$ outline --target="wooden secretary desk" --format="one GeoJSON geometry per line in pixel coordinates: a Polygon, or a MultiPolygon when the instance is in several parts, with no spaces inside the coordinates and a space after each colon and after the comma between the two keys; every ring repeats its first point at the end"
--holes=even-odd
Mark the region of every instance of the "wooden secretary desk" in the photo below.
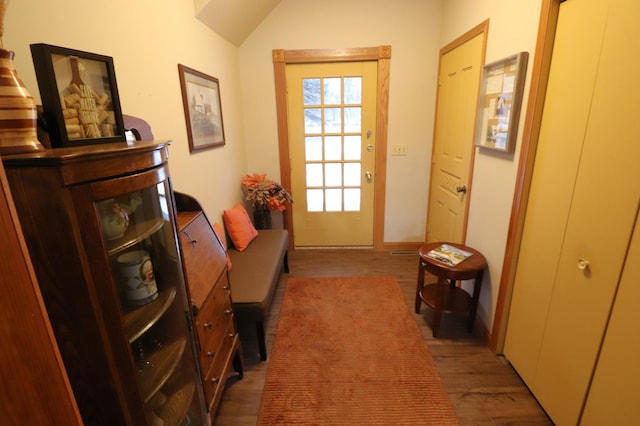
{"type": "Polygon", "coordinates": [[[212,421],[215,416],[227,379],[234,369],[242,378],[243,374],[242,349],[235,323],[231,286],[229,279],[225,249],[221,239],[225,236],[218,236],[198,201],[188,195],[175,192],[180,243],[182,250],[185,275],[190,297],[191,311],[195,325],[197,350],[207,406],[212,421]]]}

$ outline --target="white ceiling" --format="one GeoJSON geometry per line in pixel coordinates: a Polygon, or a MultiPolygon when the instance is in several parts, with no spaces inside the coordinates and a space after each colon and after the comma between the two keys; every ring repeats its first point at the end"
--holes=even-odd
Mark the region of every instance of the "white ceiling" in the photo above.
{"type": "Polygon", "coordinates": [[[195,12],[198,19],[218,34],[236,46],[240,46],[251,33],[281,0],[194,0],[195,12]]]}

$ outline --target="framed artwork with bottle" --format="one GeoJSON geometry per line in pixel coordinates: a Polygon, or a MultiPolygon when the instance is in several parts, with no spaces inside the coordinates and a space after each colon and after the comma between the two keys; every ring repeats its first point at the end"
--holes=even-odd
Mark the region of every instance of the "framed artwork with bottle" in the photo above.
{"type": "Polygon", "coordinates": [[[30,46],[33,61],[43,106],[45,125],[53,148],[124,141],[126,138],[113,61],[112,57],[47,44],[37,43],[30,46]]]}

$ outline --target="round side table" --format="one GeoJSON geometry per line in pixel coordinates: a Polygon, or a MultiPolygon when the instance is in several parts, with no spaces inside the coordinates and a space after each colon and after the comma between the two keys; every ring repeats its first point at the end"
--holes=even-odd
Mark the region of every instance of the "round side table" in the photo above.
{"type": "Polygon", "coordinates": [[[478,251],[462,244],[445,242],[434,242],[423,245],[419,250],[419,267],[415,303],[415,313],[419,313],[422,302],[434,309],[433,336],[437,338],[442,312],[463,313],[468,313],[468,331],[472,333],[476,315],[483,274],[487,264],[485,257],[478,251]],[[447,244],[473,254],[456,265],[452,266],[427,256],[430,251],[437,248],[443,244],[447,244]],[[474,279],[473,296],[456,285],[456,281],[474,279]],[[437,277],[437,283],[424,285],[425,270],[437,277]]]}

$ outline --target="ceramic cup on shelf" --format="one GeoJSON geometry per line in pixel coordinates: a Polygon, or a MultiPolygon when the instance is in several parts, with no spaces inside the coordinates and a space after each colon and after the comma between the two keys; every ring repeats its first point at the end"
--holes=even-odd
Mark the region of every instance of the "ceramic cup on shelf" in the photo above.
{"type": "Polygon", "coordinates": [[[129,225],[129,215],[126,209],[120,204],[113,199],[109,199],[98,203],[101,218],[101,222],[104,235],[107,240],[113,240],[122,237],[126,231],[129,225]]]}
{"type": "Polygon", "coordinates": [[[127,252],[117,257],[116,262],[118,266],[118,270],[127,302],[133,306],[140,306],[150,302],[157,298],[158,292],[153,270],[153,266],[150,258],[148,252],[141,250],[137,250],[127,252]]]}

